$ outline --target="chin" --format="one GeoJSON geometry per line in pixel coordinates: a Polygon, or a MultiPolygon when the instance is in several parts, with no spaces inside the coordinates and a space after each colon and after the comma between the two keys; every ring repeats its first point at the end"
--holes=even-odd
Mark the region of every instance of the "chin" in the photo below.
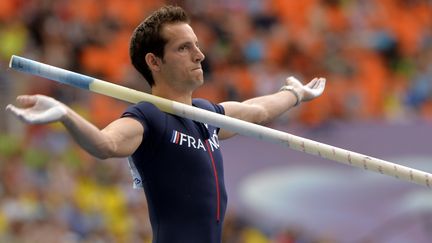
{"type": "Polygon", "coordinates": [[[198,84],[196,85],[200,86],[204,84],[204,79],[201,75],[201,77],[197,77],[194,81],[193,79],[193,83],[198,84]]]}

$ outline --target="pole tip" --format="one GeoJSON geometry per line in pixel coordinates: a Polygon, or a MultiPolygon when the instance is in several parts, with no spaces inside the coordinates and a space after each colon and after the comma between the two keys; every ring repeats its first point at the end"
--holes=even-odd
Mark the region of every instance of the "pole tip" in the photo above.
{"type": "Polygon", "coordinates": [[[14,55],[12,55],[10,59],[9,66],[9,68],[12,68],[13,61],[16,56],[14,55]]]}

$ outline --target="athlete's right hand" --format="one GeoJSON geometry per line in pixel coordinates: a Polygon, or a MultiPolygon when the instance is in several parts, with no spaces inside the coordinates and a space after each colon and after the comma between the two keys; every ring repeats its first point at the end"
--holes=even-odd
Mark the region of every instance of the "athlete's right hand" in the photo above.
{"type": "Polygon", "coordinates": [[[42,95],[23,95],[17,97],[17,101],[22,108],[19,108],[11,104],[6,107],[6,110],[12,113],[18,118],[23,121],[27,123],[34,124],[41,124],[53,122],[62,120],[66,116],[67,112],[67,107],[62,103],[50,97],[42,95]]]}

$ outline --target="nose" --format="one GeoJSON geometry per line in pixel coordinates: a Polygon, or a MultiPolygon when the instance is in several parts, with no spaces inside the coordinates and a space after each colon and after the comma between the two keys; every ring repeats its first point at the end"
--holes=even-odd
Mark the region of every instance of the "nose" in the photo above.
{"type": "Polygon", "coordinates": [[[196,49],[195,54],[195,62],[202,62],[205,58],[205,56],[201,50],[197,45],[195,48],[196,49]]]}

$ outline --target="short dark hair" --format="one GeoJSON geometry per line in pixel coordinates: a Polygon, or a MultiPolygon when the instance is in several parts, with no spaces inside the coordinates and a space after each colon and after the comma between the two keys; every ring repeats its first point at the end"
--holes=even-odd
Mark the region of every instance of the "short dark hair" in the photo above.
{"type": "Polygon", "coordinates": [[[164,48],[168,40],[164,39],[161,32],[162,28],[165,24],[178,23],[189,23],[190,19],[184,10],[178,6],[167,5],[162,7],[154,12],[138,25],[134,31],[131,38],[129,50],[129,54],[133,65],[144,77],[151,87],[155,84],[151,71],[145,60],[146,53],[152,53],[158,57],[163,58],[164,54],[164,48]]]}

